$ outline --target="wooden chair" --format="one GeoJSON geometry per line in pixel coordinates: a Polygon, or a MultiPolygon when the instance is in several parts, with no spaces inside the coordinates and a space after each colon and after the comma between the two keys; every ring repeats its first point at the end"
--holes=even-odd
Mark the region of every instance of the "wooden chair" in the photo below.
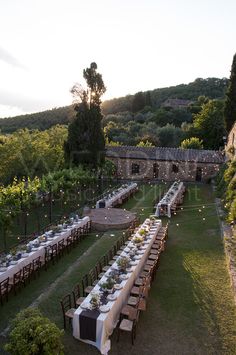
{"type": "Polygon", "coordinates": [[[91,292],[94,287],[94,286],[91,285],[88,274],[86,274],[82,279],[82,284],[83,296],[85,297],[91,292]]]}
{"type": "MultiPolygon", "coordinates": [[[[137,307],[139,300],[142,295],[143,290],[144,286],[141,286],[137,287],[137,297],[133,296],[131,292],[131,295],[128,300],[127,304],[130,306],[135,307],[137,307]]],[[[134,287],[136,288],[135,285],[134,287]]],[[[134,292],[134,289],[133,290],[134,292]]]]}
{"type": "Polygon", "coordinates": [[[41,257],[40,256],[32,260],[32,274],[35,279],[36,275],[38,275],[39,277],[40,273],[41,265],[42,265],[41,261],[41,257]]]}
{"type": "Polygon", "coordinates": [[[84,301],[86,297],[81,297],[80,287],[79,284],[75,286],[72,292],[74,303],[74,307],[76,308],[80,306],[83,301],[84,301]]]}
{"type": "Polygon", "coordinates": [[[8,295],[11,288],[9,282],[9,277],[4,280],[0,282],[0,299],[1,305],[3,305],[4,299],[5,298],[8,303],[8,295]]]}
{"type": "Polygon", "coordinates": [[[128,332],[132,333],[131,334],[131,337],[132,345],[134,345],[134,340],[136,337],[136,328],[139,316],[139,310],[134,308],[130,311],[128,318],[129,319],[122,319],[118,326],[118,330],[117,341],[118,342],[120,338],[120,335],[121,331],[128,332]]]}
{"type": "Polygon", "coordinates": [[[30,279],[32,275],[32,263],[31,263],[27,264],[27,265],[23,267],[22,274],[22,281],[24,285],[24,287],[26,286],[27,282],[30,282],[30,279]]]}
{"type": "Polygon", "coordinates": [[[57,246],[58,252],[58,256],[59,258],[63,256],[66,248],[65,242],[64,238],[58,242],[57,246]]]}
{"type": "Polygon", "coordinates": [[[70,324],[71,324],[71,320],[73,319],[74,313],[76,309],[74,308],[72,308],[71,297],[70,293],[69,295],[68,293],[60,302],[63,314],[64,328],[65,330],[66,328],[66,319],[68,319],[70,324]]]}
{"type": "Polygon", "coordinates": [[[47,246],[43,249],[45,249],[44,260],[44,265],[46,271],[48,267],[48,266],[52,259],[52,250],[50,245],[48,246],[47,246]]]}
{"type": "Polygon", "coordinates": [[[12,286],[15,296],[18,288],[19,290],[23,284],[22,275],[22,270],[19,271],[13,275],[13,283],[9,285],[11,285],[12,286]]]}
{"type": "Polygon", "coordinates": [[[58,261],[58,244],[56,243],[52,245],[51,248],[51,257],[53,264],[58,261]]]}
{"type": "Polygon", "coordinates": [[[80,228],[76,228],[75,231],[75,243],[78,244],[81,240],[81,228],[79,227],[80,228]]]}
{"type": "Polygon", "coordinates": [[[68,254],[71,249],[72,249],[73,245],[73,238],[71,233],[66,239],[66,247],[68,254]]]}
{"type": "Polygon", "coordinates": [[[91,270],[90,269],[89,275],[90,281],[93,287],[94,286],[99,282],[99,281],[97,273],[97,271],[96,267],[94,268],[91,270]]]}

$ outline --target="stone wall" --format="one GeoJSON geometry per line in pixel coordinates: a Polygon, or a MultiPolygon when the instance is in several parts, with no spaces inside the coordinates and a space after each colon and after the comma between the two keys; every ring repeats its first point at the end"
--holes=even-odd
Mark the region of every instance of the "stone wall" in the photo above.
{"type": "Polygon", "coordinates": [[[227,144],[226,148],[226,152],[230,153],[232,155],[236,156],[236,123],[235,123],[228,136],[227,144]]]}
{"type": "MultiPolygon", "coordinates": [[[[117,174],[118,178],[139,180],[146,179],[153,179],[155,178],[159,180],[170,181],[178,180],[185,181],[206,181],[210,178],[214,177],[217,173],[219,169],[219,164],[205,163],[184,162],[168,161],[161,161],[145,159],[136,159],[110,158],[106,158],[114,162],[117,168],[117,174]],[[139,173],[132,173],[132,165],[134,164],[139,167],[139,173]],[[155,173],[155,169],[154,164],[156,164],[156,175],[155,173]]],[[[134,165],[133,169],[135,169],[134,165]]]]}

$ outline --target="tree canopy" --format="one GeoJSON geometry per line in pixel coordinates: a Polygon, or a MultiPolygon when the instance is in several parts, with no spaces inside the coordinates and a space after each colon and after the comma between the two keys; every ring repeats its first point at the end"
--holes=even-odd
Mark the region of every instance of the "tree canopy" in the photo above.
{"type": "Polygon", "coordinates": [[[236,53],[233,58],[232,66],[231,69],[231,73],[228,88],[226,92],[226,97],[225,101],[224,114],[226,126],[228,133],[231,129],[233,125],[236,120],[236,53]]]}
{"type": "Polygon", "coordinates": [[[217,150],[224,145],[223,138],[225,131],[225,127],[223,113],[223,109],[224,105],[223,101],[219,100],[211,100],[204,104],[203,103],[202,109],[199,113],[194,116],[194,131],[197,135],[203,142],[205,149],[213,149],[217,150]]]}
{"type": "Polygon", "coordinates": [[[196,137],[191,137],[191,138],[183,140],[181,143],[180,147],[184,149],[203,149],[203,141],[196,137]]]}
{"type": "Polygon", "coordinates": [[[91,63],[91,65],[82,72],[87,84],[87,88],[85,90],[78,84],[73,87],[71,91],[75,99],[76,118],[73,121],[68,128],[68,138],[65,144],[65,157],[68,164],[88,166],[95,168],[101,165],[104,161],[105,141],[101,123],[103,117],[101,113],[101,97],[106,90],[101,74],[97,73],[97,67],[96,63],[91,63]]]}

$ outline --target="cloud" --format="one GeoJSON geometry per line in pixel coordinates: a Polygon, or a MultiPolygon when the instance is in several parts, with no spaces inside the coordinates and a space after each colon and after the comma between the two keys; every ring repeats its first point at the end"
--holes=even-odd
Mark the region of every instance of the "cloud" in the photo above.
{"type": "Polygon", "coordinates": [[[1,105],[0,103],[0,119],[3,118],[14,116],[25,114],[25,113],[21,108],[12,106],[5,105],[1,105]]]}
{"type": "Polygon", "coordinates": [[[24,65],[17,60],[13,55],[4,49],[5,48],[0,47],[0,60],[12,66],[23,69],[26,69],[24,65]]]}

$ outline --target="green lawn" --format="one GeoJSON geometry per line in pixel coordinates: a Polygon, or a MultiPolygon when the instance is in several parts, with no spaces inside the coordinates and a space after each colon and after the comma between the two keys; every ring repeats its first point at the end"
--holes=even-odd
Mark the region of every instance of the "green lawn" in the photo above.
{"type": "MultiPolygon", "coordinates": [[[[152,286],[149,299],[147,311],[142,314],[138,325],[136,343],[132,348],[130,337],[122,334],[119,344],[116,341],[116,330],[112,337],[112,354],[118,355],[128,352],[132,355],[137,353],[144,354],[236,354],[236,311],[231,290],[219,228],[219,223],[215,208],[211,185],[189,185],[183,207],[170,221],[169,236],[166,249],[162,256],[156,279],[152,286]]],[[[43,273],[40,278],[22,291],[16,299],[12,297],[9,303],[1,309],[0,326],[1,331],[6,326],[8,315],[13,316],[15,312],[31,303],[42,291],[44,294],[39,301],[39,306],[45,315],[62,327],[62,319],[59,303],[60,297],[69,291],[77,280],[95,264],[98,258],[108,250],[118,237],[119,233],[112,237],[107,233],[98,239],[94,234],[86,239],[82,245],[75,249],[56,266],[43,273]],[[74,262],[74,267],[67,269],[74,262]],[[86,248],[88,253],[82,255],[86,248]],[[48,287],[54,280],[55,284],[48,287]]],[[[134,197],[122,207],[137,212],[141,220],[153,212],[153,204],[159,193],[159,187],[145,184],[134,197]]],[[[69,355],[79,354],[99,354],[95,348],[73,339],[69,328],[64,335],[65,353],[69,355]]],[[[161,189],[168,187],[162,184],[161,189]]]]}

